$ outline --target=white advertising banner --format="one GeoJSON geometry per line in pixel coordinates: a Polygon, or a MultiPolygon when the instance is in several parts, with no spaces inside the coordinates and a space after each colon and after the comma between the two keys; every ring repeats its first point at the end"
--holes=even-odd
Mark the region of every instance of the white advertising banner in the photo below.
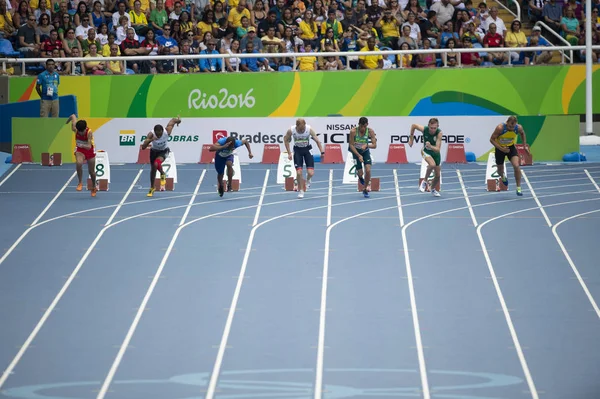
{"type": "MultiPolygon", "coordinates": [[[[173,129],[169,143],[169,148],[177,154],[177,163],[197,163],[200,159],[203,144],[211,144],[217,139],[229,136],[248,140],[255,158],[250,161],[246,147],[240,147],[236,151],[242,163],[258,163],[262,162],[263,148],[265,144],[279,144],[281,151],[285,151],[283,138],[288,128],[295,124],[296,118],[184,118],[180,125],[173,129]]],[[[140,145],[156,124],[166,125],[170,119],[130,118],[117,118],[106,121],[99,127],[95,129],[95,141],[97,149],[108,151],[112,163],[136,163],[140,145]]],[[[442,160],[446,159],[447,144],[464,144],[466,152],[472,152],[478,157],[486,153],[493,147],[488,140],[497,124],[505,122],[508,116],[488,116],[482,117],[460,116],[444,116],[438,118],[444,135],[444,144],[442,148],[442,160]]],[[[422,135],[416,130],[414,147],[408,147],[408,142],[411,124],[427,125],[429,117],[369,117],[369,127],[373,129],[377,136],[377,149],[371,150],[374,158],[380,163],[386,163],[390,144],[405,144],[408,162],[419,163],[421,159],[422,135]]],[[[316,132],[322,144],[341,144],[344,160],[348,154],[347,147],[349,130],[358,124],[358,117],[306,117],[306,121],[316,132]]],[[[318,154],[318,148],[314,142],[312,152],[318,154]]]]}

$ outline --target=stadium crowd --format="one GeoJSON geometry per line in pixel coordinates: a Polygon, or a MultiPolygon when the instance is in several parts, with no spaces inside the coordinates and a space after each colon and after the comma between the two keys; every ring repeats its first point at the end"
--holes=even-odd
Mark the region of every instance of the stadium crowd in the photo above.
{"type": "MultiPolygon", "coordinates": [[[[499,18],[497,6],[488,7],[485,2],[473,4],[473,0],[225,0],[87,0],[0,0],[0,56],[15,53],[22,57],[54,58],[58,73],[71,74],[71,63],[59,61],[61,57],[138,56],[230,53],[233,58],[223,59],[178,60],[176,67],[179,73],[235,71],[293,70],[294,66],[292,57],[266,59],[260,54],[301,52],[307,55],[298,58],[295,68],[300,71],[331,70],[351,69],[385,69],[399,66],[417,68],[464,65],[469,66],[506,64],[509,58],[516,64],[539,64],[551,62],[552,51],[522,52],[509,51],[511,47],[550,46],[536,25],[528,36],[520,20],[499,18]],[[361,56],[359,52],[368,50],[456,48],[473,46],[482,50],[475,53],[428,53],[398,56],[361,56]],[[319,53],[333,51],[355,53],[346,57],[322,57],[319,53]],[[507,52],[489,53],[484,50],[493,47],[506,47],[507,52]],[[254,58],[236,58],[235,53],[256,53],[254,58]]],[[[585,44],[584,24],[585,20],[584,3],[573,0],[563,3],[557,0],[522,0],[522,16],[528,23],[542,21],[571,44],[585,44]]],[[[76,74],[173,73],[175,68],[173,59],[114,62],[82,62],[74,64],[76,74]]],[[[598,36],[600,0],[593,0],[593,44],[600,44],[598,36]]],[[[543,34],[552,44],[562,44],[549,34],[543,34]]],[[[577,61],[584,61],[585,55],[577,52],[577,61]]],[[[592,55],[596,63],[599,54],[592,55]]],[[[2,73],[12,73],[13,67],[2,73]]]]}

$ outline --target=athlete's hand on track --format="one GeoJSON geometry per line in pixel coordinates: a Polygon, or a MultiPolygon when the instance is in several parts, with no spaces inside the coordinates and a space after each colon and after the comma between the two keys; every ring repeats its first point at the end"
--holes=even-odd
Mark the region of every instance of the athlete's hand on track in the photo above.
{"type": "Polygon", "coordinates": [[[359,162],[362,163],[363,163],[363,158],[360,154],[358,157],[359,162]]]}

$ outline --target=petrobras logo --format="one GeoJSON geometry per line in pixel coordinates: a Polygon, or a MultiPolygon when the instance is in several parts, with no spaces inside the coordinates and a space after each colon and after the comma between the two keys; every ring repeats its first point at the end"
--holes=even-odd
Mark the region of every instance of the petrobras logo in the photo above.
{"type": "Polygon", "coordinates": [[[119,145],[122,146],[134,146],[135,144],[135,130],[120,130],[119,135],[119,145]]]}
{"type": "MultiPolygon", "coordinates": [[[[448,144],[461,144],[470,143],[471,141],[470,137],[466,137],[463,135],[453,135],[443,134],[442,138],[442,142],[448,144]]],[[[410,135],[390,135],[390,144],[397,143],[405,144],[409,143],[410,135]]],[[[418,144],[423,144],[423,135],[414,135],[414,142],[418,144]]]]}
{"type": "Polygon", "coordinates": [[[230,132],[230,136],[236,139],[241,140],[246,140],[252,144],[283,144],[285,135],[281,133],[269,133],[261,132],[246,134],[235,132],[230,132]]]}
{"type": "Polygon", "coordinates": [[[225,130],[213,130],[212,135],[213,144],[217,142],[219,140],[228,136],[228,132],[225,130]]]}
{"type": "MultiPolygon", "coordinates": [[[[199,137],[198,135],[188,134],[176,134],[178,135],[173,135],[169,136],[168,142],[171,143],[195,143],[199,141],[199,137]]],[[[142,142],[148,137],[145,135],[141,136],[140,137],[140,142],[142,142]]]]}

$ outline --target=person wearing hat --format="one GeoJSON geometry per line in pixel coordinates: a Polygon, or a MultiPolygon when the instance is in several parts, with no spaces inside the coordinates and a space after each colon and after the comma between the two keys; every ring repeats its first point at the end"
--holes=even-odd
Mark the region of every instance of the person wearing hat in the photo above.
{"type": "Polygon", "coordinates": [[[256,28],[252,26],[248,27],[248,32],[246,36],[242,38],[240,42],[240,46],[242,49],[246,49],[248,43],[252,43],[253,45],[253,50],[257,50],[258,52],[262,52],[263,46],[261,39],[257,36],[256,32],[256,28]]]}
{"type": "MultiPolygon", "coordinates": [[[[549,51],[533,51],[529,52],[525,52],[524,58],[524,62],[526,65],[530,63],[536,64],[540,64],[549,63],[552,58],[552,53],[549,51]]],[[[531,36],[527,39],[528,41],[527,47],[533,47],[544,46],[549,47],[550,45],[546,39],[541,36],[541,27],[537,25],[533,27],[531,36]]]]}

